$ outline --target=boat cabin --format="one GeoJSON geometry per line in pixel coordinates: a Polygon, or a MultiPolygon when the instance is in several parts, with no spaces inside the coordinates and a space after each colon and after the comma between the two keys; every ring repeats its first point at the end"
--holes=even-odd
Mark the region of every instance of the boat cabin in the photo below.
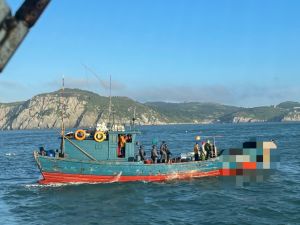
{"type": "Polygon", "coordinates": [[[84,160],[95,160],[99,161],[103,160],[120,161],[134,161],[135,153],[135,145],[136,135],[140,132],[134,131],[107,131],[105,132],[99,131],[77,130],[76,132],[70,135],[66,135],[64,143],[64,157],[66,158],[84,160]]]}

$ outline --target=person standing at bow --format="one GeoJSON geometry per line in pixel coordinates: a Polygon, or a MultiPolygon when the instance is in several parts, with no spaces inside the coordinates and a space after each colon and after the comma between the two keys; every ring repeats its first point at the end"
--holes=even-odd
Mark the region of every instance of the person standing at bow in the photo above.
{"type": "Polygon", "coordinates": [[[194,153],[195,161],[199,161],[199,144],[196,142],[194,146],[194,153]]]}

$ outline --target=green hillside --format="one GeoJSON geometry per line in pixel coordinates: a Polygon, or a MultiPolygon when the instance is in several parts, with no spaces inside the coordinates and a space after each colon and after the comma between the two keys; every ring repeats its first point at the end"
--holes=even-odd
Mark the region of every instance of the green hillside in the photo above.
{"type": "Polygon", "coordinates": [[[287,109],[284,109],[272,106],[265,106],[261,107],[247,108],[242,108],[238,111],[233,113],[227,114],[220,118],[221,121],[226,122],[230,122],[232,121],[234,117],[243,117],[250,118],[263,121],[280,121],[288,111],[287,109]]]}
{"type": "Polygon", "coordinates": [[[295,107],[300,107],[300,103],[298,102],[287,101],[282,103],[281,103],[276,106],[276,107],[284,109],[293,109],[295,107]]]}
{"type": "Polygon", "coordinates": [[[168,118],[170,122],[183,122],[190,123],[195,121],[214,120],[218,120],[218,118],[231,113],[236,112],[241,109],[238,107],[224,105],[212,103],[200,103],[196,102],[180,103],[176,103],[154,102],[144,103],[162,114],[168,118]]]}

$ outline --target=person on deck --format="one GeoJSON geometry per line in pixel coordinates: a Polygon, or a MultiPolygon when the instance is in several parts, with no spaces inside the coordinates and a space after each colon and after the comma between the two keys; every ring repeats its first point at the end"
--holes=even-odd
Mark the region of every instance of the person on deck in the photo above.
{"type": "Polygon", "coordinates": [[[140,145],[139,150],[139,155],[142,161],[146,160],[145,159],[146,154],[144,150],[144,146],[142,145],[140,145]]]}
{"type": "Polygon", "coordinates": [[[194,146],[194,153],[195,161],[199,161],[199,144],[196,142],[194,146]]]}
{"type": "Polygon", "coordinates": [[[125,157],[125,150],[126,140],[124,135],[120,135],[119,140],[120,149],[121,153],[121,157],[125,157]]]}
{"type": "Polygon", "coordinates": [[[200,156],[200,158],[202,161],[206,159],[207,153],[205,149],[205,144],[207,143],[203,142],[202,141],[200,156]]]}
{"type": "Polygon", "coordinates": [[[160,147],[160,160],[161,164],[162,162],[166,162],[167,158],[166,146],[165,141],[162,141],[162,143],[160,147]]]}
{"type": "Polygon", "coordinates": [[[151,154],[151,158],[153,162],[153,163],[157,163],[158,154],[157,150],[157,146],[155,145],[152,146],[151,154]]]}
{"type": "Polygon", "coordinates": [[[172,155],[172,153],[171,153],[167,144],[165,144],[165,150],[167,157],[166,163],[170,163],[170,155],[172,155]]]}
{"type": "Polygon", "coordinates": [[[40,155],[45,156],[46,155],[46,151],[45,151],[44,147],[40,147],[39,149],[40,151],[40,155]]]}
{"type": "Polygon", "coordinates": [[[204,148],[207,153],[206,155],[206,159],[208,159],[210,157],[211,158],[212,151],[212,147],[209,139],[206,144],[205,142],[204,148]]]}

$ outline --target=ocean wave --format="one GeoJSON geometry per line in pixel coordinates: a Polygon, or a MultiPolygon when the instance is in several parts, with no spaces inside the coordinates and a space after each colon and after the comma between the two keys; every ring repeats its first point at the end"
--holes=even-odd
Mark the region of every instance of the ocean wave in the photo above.
{"type": "Polygon", "coordinates": [[[4,154],[6,155],[4,156],[16,156],[16,153],[12,152],[8,152],[4,154]]]}

